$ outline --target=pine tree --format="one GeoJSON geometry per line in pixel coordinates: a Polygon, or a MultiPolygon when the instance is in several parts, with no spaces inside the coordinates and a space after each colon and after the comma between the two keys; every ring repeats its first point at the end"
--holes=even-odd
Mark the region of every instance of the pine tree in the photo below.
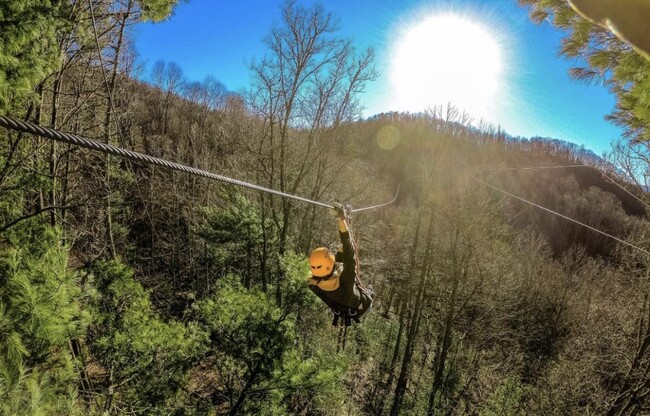
{"type": "Polygon", "coordinates": [[[118,261],[104,261],[93,265],[92,271],[97,283],[98,295],[94,302],[93,321],[89,329],[89,342],[91,351],[101,367],[98,378],[103,388],[102,409],[107,413],[128,411],[143,414],[162,412],[182,386],[186,371],[201,355],[205,348],[206,335],[194,325],[185,325],[176,321],[165,322],[152,308],[148,292],[134,280],[133,271],[118,261]]]}
{"type": "Polygon", "coordinates": [[[8,110],[9,105],[24,99],[34,92],[36,85],[40,82],[56,67],[61,55],[57,42],[57,32],[66,25],[66,17],[70,13],[71,2],[52,0],[19,0],[2,2],[0,6],[0,59],[0,112],[8,110]]]}
{"type": "Polygon", "coordinates": [[[70,347],[70,340],[82,337],[89,317],[82,307],[84,296],[79,274],[70,272],[67,265],[67,251],[60,243],[60,234],[56,231],[31,222],[12,230],[7,238],[11,244],[0,252],[0,414],[13,415],[31,414],[40,415],[58,415],[79,414],[77,399],[78,364],[70,347]]]}
{"type": "Polygon", "coordinates": [[[520,5],[531,5],[531,19],[538,24],[548,20],[555,26],[568,32],[567,36],[563,39],[560,54],[568,58],[579,59],[585,66],[572,69],[570,73],[573,78],[593,82],[604,82],[617,97],[616,110],[606,118],[625,129],[625,136],[633,143],[637,141],[650,141],[650,101],[647,97],[650,86],[650,61],[646,59],[629,45],[618,38],[611,32],[590,22],[576,13],[565,0],[519,0],[520,5]]]}

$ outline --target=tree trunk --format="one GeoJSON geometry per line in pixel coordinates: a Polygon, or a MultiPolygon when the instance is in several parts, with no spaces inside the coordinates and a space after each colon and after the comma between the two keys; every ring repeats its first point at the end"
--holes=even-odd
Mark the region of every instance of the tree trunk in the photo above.
{"type": "Polygon", "coordinates": [[[451,293],[441,339],[438,350],[432,366],[433,375],[432,388],[429,397],[427,409],[427,415],[433,415],[435,412],[435,406],[436,396],[443,380],[444,371],[451,343],[451,338],[453,327],[453,321],[459,283],[463,275],[467,273],[465,264],[459,264],[457,247],[454,246],[452,256],[453,278],[451,293]]]}
{"type": "Polygon", "coordinates": [[[289,223],[291,215],[292,204],[284,198],[282,201],[282,226],[281,230],[278,250],[277,263],[276,297],[277,306],[282,306],[282,297],[281,284],[285,274],[282,271],[281,260],[286,251],[286,244],[288,235],[289,223]]]}
{"type": "MultiPolygon", "coordinates": [[[[427,232],[425,252],[420,273],[420,277],[413,314],[412,314],[401,368],[395,392],[393,403],[390,414],[394,416],[398,415],[402,404],[408,381],[410,370],[410,366],[413,355],[418,329],[420,319],[421,309],[431,256],[433,242],[434,220],[434,210],[432,209],[427,232]]],[[[420,221],[418,217],[418,227],[420,221]]],[[[413,275],[413,269],[411,275],[413,275]]]]}
{"type": "MultiPolygon", "coordinates": [[[[132,0],[129,0],[126,11],[122,15],[122,19],[120,23],[118,32],[117,43],[114,49],[115,53],[110,82],[106,85],[107,93],[106,107],[104,121],[104,134],[106,143],[110,145],[110,135],[111,115],[114,108],[113,95],[118,72],[121,49],[123,42],[125,27],[131,11],[132,5],[132,0]]],[[[115,243],[113,230],[112,205],[111,172],[111,157],[107,153],[106,158],[106,168],[105,177],[107,189],[106,206],[106,215],[107,233],[110,251],[113,258],[117,258],[117,253],[115,243]]],[[[120,135],[119,121],[116,131],[120,135]]],[[[99,48],[97,52],[101,57],[102,52],[99,48]]],[[[117,114],[115,116],[117,121],[117,114]]]]}
{"type": "Polygon", "coordinates": [[[268,232],[266,225],[268,213],[266,203],[266,197],[260,192],[260,215],[262,238],[262,243],[260,257],[260,277],[262,285],[262,289],[264,293],[268,293],[268,279],[267,270],[269,246],[269,241],[268,232]]]}
{"type": "Polygon", "coordinates": [[[246,399],[257,378],[257,368],[254,368],[252,372],[240,394],[236,402],[231,409],[228,416],[234,416],[238,414],[246,399]]]}
{"type": "Polygon", "coordinates": [[[114,371],[112,365],[109,371],[109,378],[108,383],[109,383],[107,395],[106,400],[104,405],[103,414],[104,416],[108,416],[110,413],[115,390],[114,379],[114,371]]]}
{"type": "MultiPolygon", "coordinates": [[[[50,188],[48,192],[48,206],[57,206],[57,200],[56,187],[57,183],[56,179],[57,171],[57,150],[56,141],[50,139],[49,162],[48,160],[49,173],[51,181],[50,188]]],[[[57,124],[59,100],[62,82],[63,72],[62,70],[57,73],[54,83],[52,94],[52,104],[50,125],[53,129],[57,129],[57,124]]],[[[50,225],[54,227],[56,224],[56,210],[50,210],[50,225]]]]}
{"type": "MultiPolygon", "coordinates": [[[[404,324],[405,320],[411,317],[406,317],[409,306],[409,301],[404,299],[401,303],[398,331],[391,361],[388,371],[388,378],[384,384],[383,392],[386,392],[390,391],[395,378],[395,372],[401,346],[404,329],[404,324]]],[[[383,394],[381,401],[378,407],[378,414],[383,414],[383,411],[388,394],[383,394]]]]}

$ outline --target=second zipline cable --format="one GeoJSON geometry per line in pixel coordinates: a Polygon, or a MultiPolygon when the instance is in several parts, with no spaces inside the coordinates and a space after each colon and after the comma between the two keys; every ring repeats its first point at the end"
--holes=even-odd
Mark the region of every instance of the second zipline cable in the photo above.
{"type": "MultiPolygon", "coordinates": [[[[510,197],[557,216],[586,228],[605,236],[639,251],[650,256],[650,252],[636,245],[584,223],[560,213],[540,205],[521,197],[492,185],[476,177],[470,173],[467,175],[473,180],[501,193],[510,197]]],[[[456,158],[459,164],[469,171],[482,169],[473,169],[463,162],[456,152],[456,158]]],[[[531,167],[528,169],[538,169],[557,168],[553,166],[548,167],[531,167]]],[[[586,166],[588,165],[574,165],[571,167],[579,167],[586,166]]],[[[563,168],[570,167],[568,166],[560,166],[563,168]]],[[[518,168],[516,169],[520,170],[523,168],[518,168]]]]}
{"type": "Polygon", "coordinates": [[[492,189],[542,210],[570,221],[614,240],[622,244],[626,245],[646,254],[650,256],[650,252],[642,248],[596,228],[550,209],[503,190],[475,177],[470,174],[470,178],[492,189]]]}

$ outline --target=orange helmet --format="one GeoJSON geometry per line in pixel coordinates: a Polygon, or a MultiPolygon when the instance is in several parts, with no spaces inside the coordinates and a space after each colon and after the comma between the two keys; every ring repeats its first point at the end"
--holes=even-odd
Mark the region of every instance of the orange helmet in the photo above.
{"type": "Polygon", "coordinates": [[[312,275],[316,277],[324,277],[329,275],[332,271],[334,266],[335,260],[334,256],[326,247],[320,247],[313,250],[309,257],[309,262],[311,270],[312,275]]]}

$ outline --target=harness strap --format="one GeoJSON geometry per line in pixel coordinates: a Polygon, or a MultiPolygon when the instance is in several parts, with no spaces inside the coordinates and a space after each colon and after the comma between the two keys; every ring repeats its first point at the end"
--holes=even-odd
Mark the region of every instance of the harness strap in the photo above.
{"type": "Polygon", "coordinates": [[[351,326],[353,321],[356,323],[360,323],[358,311],[350,308],[338,308],[331,306],[330,307],[333,313],[333,317],[332,326],[339,326],[339,321],[343,322],[340,324],[346,327],[351,326]]]}

